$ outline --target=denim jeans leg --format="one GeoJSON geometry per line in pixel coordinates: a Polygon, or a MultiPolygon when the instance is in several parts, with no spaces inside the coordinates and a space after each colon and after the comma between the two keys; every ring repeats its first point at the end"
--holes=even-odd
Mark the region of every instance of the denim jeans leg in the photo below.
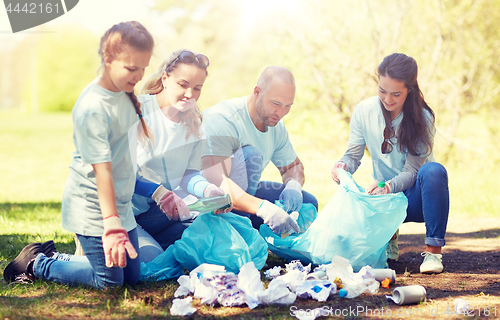
{"type": "Polygon", "coordinates": [[[153,260],[158,256],[164,252],[163,248],[160,245],[156,240],[139,225],[137,226],[138,236],[139,250],[140,254],[139,254],[141,262],[147,263],[153,260]]]}
{"type": "Polygon", "coordinates": [[[404,192],[408,199],[407,217],[404,222],[425,222],[426,228],[426,233],[425,244],[428,245],[441,247],[445,245],[445,236],[449,211],[449,200],[448,179],[446,169],[440,163],[431,162],[425,164],[419,169],[415,185],[408,189],[404,192]]]}
{"type": "MultiPolygon", "coordinates": [[[[139,259],[130,259],[127,255],[127,266],[124,268],[117,267],[107,268],[105,265],[105,257],[101,237],[94,237],[77,235],[79,240],[86,255],[87,261],[82,258],[68,261],[48,258],[43,254],[38,255],[35,260],[33,268],[35,276],[50,281],[73,286],[83,285],[100,289],[104,289],[110,287],[119,287],[124,283],[135,284],[139,281],[140,275],[140,263],[139,259]]],[[[130,241],[137,250],[138,246],[137,229],[128,232],[130,241]]]]}
{"type": "Polygon", "coordinates": [[[228,177],[247,193],[254,196],[263,170],[262,165],[263,159],[261,154],[258,149],[250,145],[239,148],[234,154],[231,165],[231,171],[228,177]]]}
{"type": "Polygon", "coordinates": [[[181,238],[184,231],[195,219],[191,219],[183,221],[174,221],[169,219],[153,201],[150,205],[149,210],[135,217],[138,225],[139,225],[156,240],[163,250],[165,250],[177,240],[181,238]]]}

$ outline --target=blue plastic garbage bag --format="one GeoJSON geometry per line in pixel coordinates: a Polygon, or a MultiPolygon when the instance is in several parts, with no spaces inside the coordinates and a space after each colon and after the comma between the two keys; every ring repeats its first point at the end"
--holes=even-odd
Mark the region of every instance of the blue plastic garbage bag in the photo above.
{"type": "Polygon", "coordinates": [[[365,265],[369,265],[374,268],[385,268],[387,264],[386,245],[405,219],[408,202],[406,197],[403,193],[372,196],[366,193],[363,188],[357,185],[350,174],[341,169],[339,171],[340,187],[305,233],[291,235],[283,239],[275,234],[265,225],[260,226],[260,233],[267,242],[271,251],[281,257],[289,261],[299,259],[302,263],[325,264],[330,263],[336,254],[349,260],[355,272],[365,265]]]}
{"type": "Polygon", "coordinates": [[[258,270],[262,269],[267,259],[268,253],[268,246],[257,230],[253,228],[249,219],[232,213],[221,214],[215,215],[210,213],[198,216],[194,221],[183,233],[182,237],[174,243],[174,254],[177,261],[184,267],[190,271],[203,263],[207,263],[224,266],[226,270],[234,273],[238,273],[241,267],[252,260],[258,270]]]}
{"type": "Polygon", "coordinates": [[[173,253],[174,249],[174,245],[171,245],[161,254],[153,260],[147,263],[142,262],[141,265],[141,276],[140,274],[141,281],[159,281],[169,279],[177,278],[184,274],[182,265],[177,261],[173,253]]]}
{"type": "MultiPolygon", "coordinates": [[[[316,209],[313,204],[309,203],[303,203],[301,208],[299,211],[299,216],[297,220],[297,223],[300,229],[300,233],[304,233],[310,226],[317,216],[317,212],[316,209]]],[[[283,201],[281,200],[276,200],[274,204],[280,207],[280,208],[284,209],[283,201]]]]}

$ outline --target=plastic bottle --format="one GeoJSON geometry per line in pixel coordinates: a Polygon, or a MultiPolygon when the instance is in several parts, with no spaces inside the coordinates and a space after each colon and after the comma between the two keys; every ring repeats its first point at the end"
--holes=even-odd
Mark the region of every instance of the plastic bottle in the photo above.
{"type": "Polygon", "coordinates": [[[229,194],[225,194],[225,195],[207,198],[203,198],[199,200],[192,204],[188,205],[189,211],[197,211],[203,213],[212,212],[219,209],[224,209],[229,208],[232,204],[232,202],[229,194]]]}

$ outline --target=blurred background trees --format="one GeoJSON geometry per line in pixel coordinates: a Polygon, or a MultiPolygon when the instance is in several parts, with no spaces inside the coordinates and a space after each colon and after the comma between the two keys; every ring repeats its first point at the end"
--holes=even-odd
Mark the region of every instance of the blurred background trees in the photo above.
{"type": "MultiPolygon", "coordinates": [[[[251,93],[258,76],[266,66],[274,64],[284,65],[293,71],[297,84],[297,95],[292,111],[285,119],[300,158],[310,164],[306,171],[320,171],[327,177],[331,165],[345,152],[349,131],[348,125],[353,108],[362,100],[377,94],[376,68],[385,56],[394,52],[402,52],[415,58],[419,65],[419,84],[426,99],[437,115],[436,158],[452,171],[460,167],[469,167],[469,176],[458,175],[460,182],[476,178],[479,170],[494,168],[500,161],[500,156],[495,143],[499,139],[500,91],[500,1],[488,0],[253,0],[157,0],[151,9],[149,21],[142,21],[155,37],[157,42],[155,54],[147,71],[149,75],[176,48],[187,48],[206,54],[210,59],[209,76],[199,102],[200,108],[204,109],[222,100],[251,93]]],[[[97,53],[99,36],[83,30],[69,29],[63,32],[38,37],[36,43],[28,38],[9,51],[1,52],[0,109],[17,108],[30,111],[37,102],[40,112],[57,111],[70,111],[82,88],[95,77],[100,62],[97,53]]],[[[484,175],[485,187],[494,183],[491,175],[484,175]]]]}

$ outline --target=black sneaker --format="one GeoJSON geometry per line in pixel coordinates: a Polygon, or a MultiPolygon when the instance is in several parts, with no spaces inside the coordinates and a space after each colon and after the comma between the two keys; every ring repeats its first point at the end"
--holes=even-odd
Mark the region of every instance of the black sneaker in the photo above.
{"type": "Polygon", "coordinates": [[[45,255],[49,258],[51,258],[57,251],[54,243],[52,239],[41,244],[42,250],[45,255]]]}
{"type": "Polygon", "coordinates": [[[39,253],[43,253],[42,247],[42,243],[31,243],[22,249],[22,250],[18,256],[8,264],[4,271],[4,278],[9,284],[14,282],[19,283],[26,283],[22,280],[30,279],[31,280],[35,279],[32,268],[33,262],[39,253]]]}

